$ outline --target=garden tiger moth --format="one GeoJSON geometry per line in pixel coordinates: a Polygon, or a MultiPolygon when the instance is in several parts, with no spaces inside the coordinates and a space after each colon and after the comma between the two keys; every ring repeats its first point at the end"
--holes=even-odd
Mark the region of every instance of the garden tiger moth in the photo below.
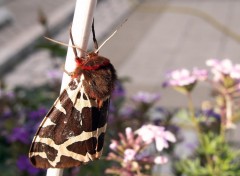
{"type": "MultiPolygon", "coordinates": [[[[33,140],[29,153],[30,162],[36,167],[41,168],[67,168],[77,166],[100,158],[103,150],[104,137],[107,125],[107,121],[109,102],[110,96],[114,88],[114,84],[117,78],[114,66],[111,64],[109,59],[98,55],[99,47],[95,52],[87,53],[85,57],[78,58],[72,35],[70,30],[70,36],[73,46],[73,50],[75,54],[76,67],[74,71],[70,73],[66,72],[71,77],[71,81],[61,93],[41,123],[33,140]]],[[[94,26],[93,29],[93,37],[95,40],[94,26]]]]}

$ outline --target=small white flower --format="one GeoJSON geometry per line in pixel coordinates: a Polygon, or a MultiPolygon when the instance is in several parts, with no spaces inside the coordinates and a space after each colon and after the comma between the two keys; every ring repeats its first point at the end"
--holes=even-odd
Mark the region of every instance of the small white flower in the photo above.
{"type": "Polygon", "coordinates": [[[133,139],[134,134],[133,133],[131,128],[129,127],[128,126],[125,130],[126,138],[129,140],[133,139]]]}
{"type": "Polygon", "coordinates": [[[157,101],[160,97],[160,96],[161,95],[152,93],[146,92],[141,91],[139,92],[135,95],[132,97],[132,100],[136,102],[149,103],[153,103],[157,101]]]}
{"type": "Polygon", "coordinates": [[[132,149],[129,149],[129,148],[125,150],[124,153],[124,160],[125,162],[132,161],[134,160],[136,153],[136,151],[132,149]]]}
{"type": "Polygon", "coordinates": [[[168,76],[169,81],[167,81],[170,86],[185,86],[191,84],[193,84],[196,80],[197,82],[197,79],[195,75],[191,73],[190,72],[189,70],[185,69],[180,69],[178,70],[172,71],[168,76]]]}
{"type": "Polygon", "coordinates": [[[165,131],[164,127],[162,127],[154,125],[148,124],[150,125],[145,125],[143,126],[135,132],[142,138],[142,140],[147,144],[149,144],[153,142],[154,140],[156,143],[156,148],[158,151],[162,151],[164,148],[168,148],[169,146],[168,142],[176,142],[176,139],[174,135],[169,131],[165,131]]]}
{"type": "Polygon", "coordinates": [[[154,163],[157,164],[164,164],[168,162],[168,158],[163,156],[157,156],[156,158],[155,156],[154,163]]]}
{"type": "Polygon", "coordinates": [[[110,146],[109,144],[110,149],[113,149],[111,150],[116,151],[118,145],[119,145],[117,141],[116,140],[112,140],[110,146]]]}

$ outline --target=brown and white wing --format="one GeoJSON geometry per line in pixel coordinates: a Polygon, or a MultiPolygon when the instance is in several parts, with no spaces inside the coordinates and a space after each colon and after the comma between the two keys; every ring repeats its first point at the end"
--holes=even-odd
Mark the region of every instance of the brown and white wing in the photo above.
{"type": "Polygon", "coordinates": [[[98,107],[97,100],[91,99],[86,94],[82,83],[84,76],[82,75],[80,80],[74,79],[70,82],[68,86],[57,99],[52,107],[43,120],[34,138],[30,149],[29,156],[31,163],[38,168],[65,168],[77,166],[99,158],[102,153],[105,133],[107,125],[107,117],[108,113],[109,99],[105,100],[101,108],[98,107]]]}

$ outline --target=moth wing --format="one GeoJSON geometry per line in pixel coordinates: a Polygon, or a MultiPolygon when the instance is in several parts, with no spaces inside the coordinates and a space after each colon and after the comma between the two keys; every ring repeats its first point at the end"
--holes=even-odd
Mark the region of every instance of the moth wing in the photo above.
{"type": "Polygon", "coordinates": [[[40,125],[36,135],[34,136],[32,144],[30,148],[29,157],[33,165],[39,168],[65,168],[78,166],[91,160],[98,159],[101,155],[103,147],[104,137],[107,125],[107,115],[109,102],[108,100],[104,101],[103,106],[99,109],[97,105],[97,100],[90,99],[87,95],[82,85],[83,74],[80,81],[73,79],[60,95],[55,102],[40,125]]]}

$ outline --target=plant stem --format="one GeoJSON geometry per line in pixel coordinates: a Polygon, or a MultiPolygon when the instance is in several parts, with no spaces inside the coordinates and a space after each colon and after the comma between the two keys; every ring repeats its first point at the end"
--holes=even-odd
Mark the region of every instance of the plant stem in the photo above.
{"type": "Polygon", "coordinates": [[[233,112],[232,108],[233,104],[231,96],[229,94],[225,94],[224,96],[225,104],[225,112],[222,116],[224,117],[222,117],[221,130],[221,135],[224,140],[225,138],[225,130],[228,128],[232,128],[234,126],[232,122],[233,112]]]}
{"type": "MultiPolygon", "coordinates": [[[[199,126],[198,120],[196,118],[195,114],[195,110],[193,102],[191,93],[190,92],[187,94],[188,100],[188,108],[190,117],[196,129],[198,139],[199,139],[200,146],[204,148],[205,148],[204,141],[204,137],[199,126]]],[[[207,166],[212,174],[212,175],[216,175],[213,173],[215,173],[214,168],[214,164],[210,156],[209,155],[205,155],[207,162],[207,166]]]]}
{"type": "Polygon", "coordinates": [[[189,93],[191,92],[187,93],[188,103],[188,107],[189,115],[195,127],[197,132],[197,136],[200,137],[201,135],[201,131],[199,127],[198,121],[195,116],[195,109],[194,107],[191,93],[189,93]]]}

